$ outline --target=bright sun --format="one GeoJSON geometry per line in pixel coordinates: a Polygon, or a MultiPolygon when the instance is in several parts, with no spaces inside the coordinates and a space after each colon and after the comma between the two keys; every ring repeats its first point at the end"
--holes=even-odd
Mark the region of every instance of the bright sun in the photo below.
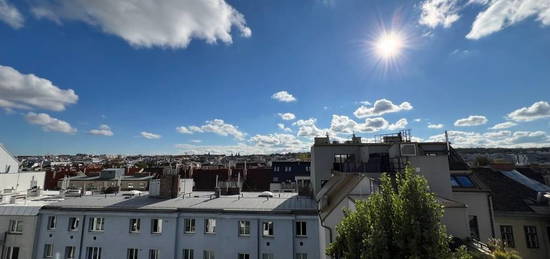
{"type": "Polygon", "coordinates": [[[404,46],[404,40],[400,34],[396,32],[386,32],[379,37],[374,44],[374,47],[377,55],[384,59],[389,59],[397,57],[401,52],[401,51],[404,46]]]}

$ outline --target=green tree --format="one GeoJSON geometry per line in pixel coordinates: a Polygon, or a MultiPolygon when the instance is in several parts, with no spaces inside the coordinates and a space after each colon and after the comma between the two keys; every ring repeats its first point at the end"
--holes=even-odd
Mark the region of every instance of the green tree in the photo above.
{"type": "Polygon", "coordinates": [[[449,240],[444,227],[440,222],[443,212],[443,207],[437,200],[436,196],[430,191],[426,179],[408,166],[403,173],[399,173],[393,180],[387,174],[383,174],[380,179],[379,192],[373,194],[365,201],[357,201],[355,211],[345,211],[345,217],[337,227],[338,236],[334,242],[330,244],[326,251],[327,255],[338,256],[350,259],[356,258],[367,259],[405,258],[410,259],[421,259],[457,258],[450,252],[448,244],[449,240]]]}

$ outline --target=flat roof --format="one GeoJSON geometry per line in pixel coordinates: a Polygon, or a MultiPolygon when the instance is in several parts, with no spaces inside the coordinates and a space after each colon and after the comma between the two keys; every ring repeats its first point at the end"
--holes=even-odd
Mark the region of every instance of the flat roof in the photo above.
{"type": "Polygon", "coordinates": [[[184,198],[180,197],[172,199],[162,199],[148,195],[136,196],[129,198],[119,195],[112,194],[104,195],[83,196],[78,198],[74,198],[45,206],[44,209],[77,210],[122,211],[160,211],[203,212],[237,212],[281,214],[315,214],[317,211],[317,204],[313,199],[304,196],[300,196],[296,193],[275,193],[273,197],[268,198],[264,197],[257,197],[262,193],[256,192],[246,192],[241,195],[229,195],[216,198],[214,192],[193,192],[191,195],[184,198]]]}

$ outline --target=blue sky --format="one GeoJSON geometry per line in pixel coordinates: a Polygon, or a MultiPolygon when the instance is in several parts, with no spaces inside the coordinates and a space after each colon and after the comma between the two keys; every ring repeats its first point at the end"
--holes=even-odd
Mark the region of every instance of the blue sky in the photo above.
{"type": "Polygon", "coordinates": [[[67,0],[27,1],[0,0],[0,141],[16,154],[102,153],[139,154],[225,153],[266,153],[308,150],[314,136],[328,134],[335,139],[346,139],[353,132],[366,138],[406,128],[420,141],[438,141],[447,129],[455,146],[516,147],[550,146],[550,1],[458,0],[397,1],[331,0],[226,1],[222,0],[162,1],[71,1],[67,0]],[[382,58],[375,46],[384,35],[399,35],[401,49],[391,58],[382,58]]]}

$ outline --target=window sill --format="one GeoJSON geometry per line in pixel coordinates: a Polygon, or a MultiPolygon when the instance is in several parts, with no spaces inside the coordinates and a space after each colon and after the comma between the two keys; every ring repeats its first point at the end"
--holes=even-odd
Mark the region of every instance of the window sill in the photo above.
{"type": "Polygon", "coordinates": [[[196,232],[184,232],[184,234],[196,234],[196,232]]]}
{"type": "Polygon", "coordinates": [[[7,234],[14,235],[21,235],[24,233],[22,232],[7,232],[7,234]]]}

